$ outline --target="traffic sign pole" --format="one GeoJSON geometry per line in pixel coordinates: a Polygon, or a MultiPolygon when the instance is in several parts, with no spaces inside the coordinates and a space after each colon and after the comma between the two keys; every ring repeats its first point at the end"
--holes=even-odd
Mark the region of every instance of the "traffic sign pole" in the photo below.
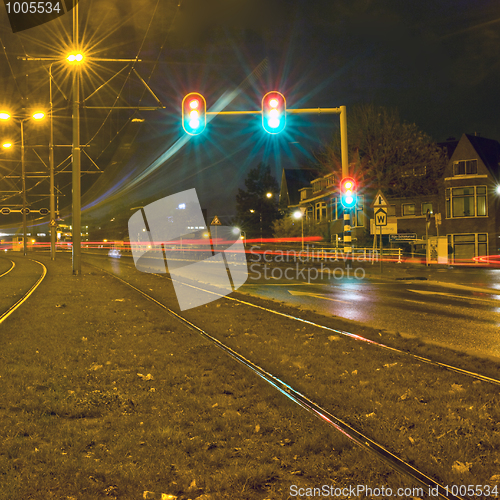
{"type": "Polygon", "coordinates": [[[382,264],[383,266],[382,259],[382,244],[383,246],[382,239],[382,224],[380,227],[380,273],[382,273],[382,264]]]}

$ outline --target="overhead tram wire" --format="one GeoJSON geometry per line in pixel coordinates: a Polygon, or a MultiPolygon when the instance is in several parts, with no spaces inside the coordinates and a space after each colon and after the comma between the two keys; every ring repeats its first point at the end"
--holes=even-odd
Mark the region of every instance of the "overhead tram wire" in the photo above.
{"type": "Polygon", "coordinates": [[[2,46],[6,60],[10,70],[13,77],[18,91],[22,99],[24,100],[25,98],[24,94],[22,92],[11,64],[7,53],[6,48],[1,37],[0,38],[0,42],[2,46]]]}
{"type": "MultiPolygon", "coordinates": [[[[149,83],[159,63],[159,60],[171,31],[175,20],[180,8],[181,4],[180,0],[179,1],[175,15],[172,18],[170,25],[167,30],[165,37],[161,45],[157,56],[150,74],[146,82],[149,87],[149,83]]],[[[141,97],[138,103],[141,103],[144,97],[145,93],[145,88],[141,97]]]]}
{"type": "MultiPolygon", "coordinates": [[[[108,112],[103,122],[97,131],[93,136],[87,143],[87,146],[93,141],[107,121],[111,114],[116,104],[121,97],[126,84],[129,80],[132,72],[135,68],[135,62],[133,62],[122,86],[117,97],[116,98],[112,107],[108,112]]],[[[151,27],[154,18],[160,2],[160,0],[158,0],[152,14],[147,28],[139,48],[136,55],[135,60],[137,62],[151,27]]],[[[118,136],[127,125],[131,121],[132,117],[129,117],[125,123],[116,134],[96,157],[97,161],[109,146],[118,136]]]]}

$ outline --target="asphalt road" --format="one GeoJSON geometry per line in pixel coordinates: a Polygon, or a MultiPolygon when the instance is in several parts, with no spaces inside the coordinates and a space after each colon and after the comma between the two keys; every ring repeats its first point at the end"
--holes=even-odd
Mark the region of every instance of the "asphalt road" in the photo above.
{"type": "MultiPolygon", "coordinates": [[[[306,308],[328,315],[341,317],[348,320],[382,330],[419,338],[428,343],[432,343],[479,356],[500,359],[500,270],[471,268],[429,268],[412,265],[384,264],[383,273],[379,269],[379,264],[355,263],[347,267],[345,262],[266,262],[262,259],[255,263],[249,255],[247,279],[244,264],[236,263],[230,267],[233,279],[243,284],[237,291],[306,308]]],[[[221,277],[215,265],[212,272],[205,269],[199,279],[199,285],[217,286],[221,277]]],[[[110,259],[113,271],[119,274],[121,265],[133,266],[133,261],[128,255],[119,259],[110,259]]],[[[162,260],[159,266],[153,257],[150,272],[157,272],[161,266],[166,271],[162,260]]],[[[178,259],[173,268],[190,264],[189,259],[178,259]]]]}
{"type": "Polygon", "coordinates": [[[324,272],[316,280],[314,268],[321,270],[321,263],[302,265],[297,269],[296,264],[283,265],[267,264],[267,273],[263,263],[252,264],[249,279],[239,290],[250,294],[285,302],[306,308],[310,308],[327,315],[333,315],[391,332],[397,332],[402,335],[418,337],[427,342],[482,356],[500,358],[500,271],[481,269],[428,269],[420,267],[398,267],[394,264],[385,266],[386,271],[379,275],[378,266],[355,266],[348,273],[344,264],[338,266],[335,275],[324,272]]]}

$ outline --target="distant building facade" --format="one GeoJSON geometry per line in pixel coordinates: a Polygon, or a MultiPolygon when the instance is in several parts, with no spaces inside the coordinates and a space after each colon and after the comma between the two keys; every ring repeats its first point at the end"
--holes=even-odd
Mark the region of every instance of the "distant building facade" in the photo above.
{"type": "MultiPolygon", "coordinates": [[[[487,255],[495,255],[500,253],[500,143],[494,140],[463,134],[459,141],[449,141],[438,145],[446,150],[449,159],[437,195],[418,195],[398,198],[386,196],[389,202],[388,213],[389,220],[397,223],[397,233],[415,233],[418,240],[425,240],[427,219],[429,217],[428,236],[447,236],[451,260],[468,260],[487,255]]],[[[288,208],[300,207],[305,211],[307,224],[314,224],[327,241],[334,243],[341,241],[343,230],[343,209],[339,200],[338,185],[340,181],[332,174],[314,178],[309,185],[299,189],[299,199],[288,208]]],[[[370,221],[373,217],[373,211],[370,207],[374,193],[365,192],[359,199],[352,221],[353,246],[360,246],[357,241],[366,243],[370,230],[370,221]]],[[[402,175],[425,175],[425,166],[409,171],[403,171],[402,175]]]]}

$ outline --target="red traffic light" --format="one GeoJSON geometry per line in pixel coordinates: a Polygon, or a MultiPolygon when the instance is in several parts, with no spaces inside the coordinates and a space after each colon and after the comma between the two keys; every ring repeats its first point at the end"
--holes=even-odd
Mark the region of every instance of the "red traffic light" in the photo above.
{"type": "Polygon", "coordinates": [[[357,198],[356,191],[356,184],[354,179],[346,177],[342,179],[340,187],[341,197],[341,202],[344,208],[351,209],[356,205],[357,198]]]}
{"type": "Polygon", "coordinates": [[[190,93],[183,98],[182,105],[182,124],[185,131],[191,135],[198,135],[206,128],[206,102],[203,96],[198,93],[190,93]]]}
{"type": "Polygon", "coordinates": [[[279,92],[273,91],[267,93],[262,100],[262,121],[264,130],[271,134],[276,134],[284,130],[286,123],[286,101],[284,96],[279,92]]]}

